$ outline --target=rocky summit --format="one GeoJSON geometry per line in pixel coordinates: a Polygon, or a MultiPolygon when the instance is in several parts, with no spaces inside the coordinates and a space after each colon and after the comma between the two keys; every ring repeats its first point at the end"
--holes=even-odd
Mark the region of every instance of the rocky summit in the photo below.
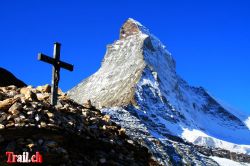
{"type": "Polygon", "coordinates": [[[129,138],[126,134],[126,130],[117,125],[110,120],[110,116],[104,115],[92,105],[90,101],[86,102],[83,106],[76,103],[69,99],[63,92],[59,91],[59,99],[58,104],[54,107],[49,102],[51,89],[49,85],[35,87],[34,89],[30,86],[21,88],[14,86],[0,87],[0,165],[7,165],[7,159],[6,152],[14,152],[14,154],[23,154],[23,152],[28,152],[31,154],[38,152],[42,155],[42,160],[44,165],[78,166],[87,165],[150,165],[159,165],[153,159],[147,149],[129,138]]]}
{"type": "Polygon", "coordinates": [[[120,39],[107,46],[107,50],[99,70],[95,73],[77,85],[68,92],[69,97],[81,104],[85,101],[90,100],[93,106],[99,109],[104,113],[110,116],[112,120],[127,130],[127,134],[134,140],[148,147],[155,158],[163,165],[218,165],[224,161],[231,164],[235,162],[238,164],[250,163],[250,115],[244,115],[229,108],[219,102],[207,92],[204,88],[191,86],[176,73],[176,62],[171,54],[157,37],[156,37],[144,26],[140,23],[132,19],[128,19],[123,25],[120,30],[120,39]]]}

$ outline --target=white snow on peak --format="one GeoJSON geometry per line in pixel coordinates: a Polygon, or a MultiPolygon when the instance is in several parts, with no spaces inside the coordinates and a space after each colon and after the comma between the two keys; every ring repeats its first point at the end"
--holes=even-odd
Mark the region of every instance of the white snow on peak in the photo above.
{"type": "Polygon", "coordinates": [[[132,18],[128,18],[128,20],[138,25],[139,26],[143,26],[141,23],[136,20],[135,20],[132,18]]]}
{"type": "Polygon", "coordinates": [[[149,29],[147,28],[139,22],[133,19],[134,18],[130,18],[127,20],[132,22],[132,23],[136,24],[138,28],[139,28],[141,32],[146,34],[150,35],[149,29]]]}
{"type": "Polygon", "coordinates": [[[145,36],[143,36],[144,34],[148,36],[148,38],[149,36],[153,45],[156,49],[160,49],[159,48],[165,52],[170,56],[171,56],[171,53],[167,50],[165,45],[153,34],[150,32],[148,28],[143,25],[138,21],[132,18],[128,18],[127,22],[128,21],[130,21],[137,25],[137,26],[140,30],[142,37],[145,38],[145,36]]]}

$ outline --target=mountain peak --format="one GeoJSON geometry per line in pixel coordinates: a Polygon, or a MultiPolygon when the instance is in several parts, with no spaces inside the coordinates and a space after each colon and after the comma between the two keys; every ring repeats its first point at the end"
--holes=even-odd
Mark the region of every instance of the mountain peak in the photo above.
{"type": "MultiPolygon", "coordinates": [[[[109,45],[108,46],[100,69],[94,74],[80,83],[68,92],[68,96],[80,104],[90,99],[93,106],[99,108],[104,113],[110,115],[115,122],[128,130],[128,134],[136,140],[143,140],[143,144],[145,144],[163,165],[168,165],[170,160],[177,162],[172,165],[180,165],[185,157],[181,154],[174,154],[164,150],[172,148],[177,144],[171,146],[172,136],[188,141],[199,146],[204,146],[208,145],[214,148],[220,148],[231,151],[235,153],[243,153],[250,154],[250,132],[248,128],[242,120],[232,114],[221,105],[202,88],[192,87],[176,73],[175,61],[162,42],[145,27],[141,24],[133,19],[129,18],[123,25],[120,30],[120,39],[109,45]],[[171,159],[172,156],[178,156],[179,160],[171,159]],[[152,138],[156,139],[160,144],[155,143],[152,138]]],[[[201,156],[197,153],[193,151],[193,155],[188,162],[198,165],[203,165],[200,161],[201,156]],[[195,159],[195,155],[200,157],[195,159]]],[[[179,142],[180,147],[186,147],[180,151],[184,151],[190,148],[179,142]]],[[[215,165],[209,158],[208,165],[215,165]]]]}
{"type": "Polygon", "coordinates": [[[128,18],[123,25],[120,30],[120,39],[127,38],[125,37],[140,33],[142,31],[141,27],[143,27],[143,25],[137,21],[131,18],[128,18]]]}

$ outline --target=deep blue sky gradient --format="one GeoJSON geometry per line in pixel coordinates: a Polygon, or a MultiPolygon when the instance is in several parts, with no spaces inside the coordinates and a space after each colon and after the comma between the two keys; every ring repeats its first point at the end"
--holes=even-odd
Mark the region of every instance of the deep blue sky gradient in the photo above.
{"type": "Polygon", "coordinates": [[[35,86],[51,82],[51,66],[47,64],[37,61],[37,53],[42,52],[52,56],[53,48],[53,42],[57,41],[62,43],[61,59],[74,64],[75,68],[75,72],[62,71],[60,87],[65,91],[71,88],[82,80],[97,71],[100,66],[101,62],[106,50],[106,45],[118,39],[120,27],[125,20],[130,17],[137,20],[150,29],[152,33],[158,36],[172,54],[177,63],[177,72],[187,81],[192,85],[205,87],[211,94],[229,104],[245,112],[250,113],[250,33],[250,1],[248,0],[176,0],[156,0],[152,1],[142,0],[138,1],[134,0],[125,0],[121,1],[109,0],[102,1],[48,0],[0,0],[0,66],[9,70],[28,84],[35,86]]]}

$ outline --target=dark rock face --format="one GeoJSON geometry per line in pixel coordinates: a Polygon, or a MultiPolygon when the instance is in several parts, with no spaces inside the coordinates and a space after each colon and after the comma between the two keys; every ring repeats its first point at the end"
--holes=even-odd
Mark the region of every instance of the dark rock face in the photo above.
{"type": "Polygon", "coordinates": [[[103,114],[92,106],[86,107],[77,104],[68,98],[64,93],[60,92],[58,104],[55,108],[49,104],[50,88],[46,85],[42,87],[40,86],[35,89],[29,86],[24,88],[18,88],[14,86],[0,87],[0,165],[6,165],[7,157],[5,153],[8,151],[20,154],[24,152],[28,152],[32,155],[39,151],[43,158],[43,164],[50,165],[89,165],[145,165],[158,165],[151,157],[146,148],[133,141],[126,135],[125,130],[111,121],[109,116],[103,114]]]}
{"type": "Polygon", "coordinates": [[[27,85],[22,81],[17,78],[10,72],[5,69],[0,67],[0,87],[8,86],[11,85],[15,85],[17,87],[23,87],[27,85]]]}

